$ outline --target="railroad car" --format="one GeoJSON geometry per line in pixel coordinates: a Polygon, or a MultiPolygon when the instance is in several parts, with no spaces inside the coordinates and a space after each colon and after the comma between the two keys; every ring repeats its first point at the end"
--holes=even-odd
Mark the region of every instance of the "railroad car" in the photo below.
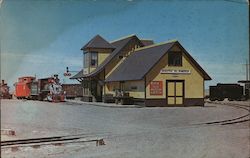
{"type": "Polygon", "coordinates": [[[241,86],[238,84],[222,84],[220,83],[215,86],[210,86],[209,89],[209,98],[212,102],[213,101],[217,100],[222,101],[226,98],[228,98],[229,101],[237,100],[240,101],[244,97],[243,92],[243,86],[241,86]]]}
{"type": "Polygon", "coordinates": [[[54,75],[53,77],[43,78],[36,80],[36,78],[31,76],[21,77],[19,78],[17,83],[15,83],[15,95],[17,98],[18,99],[26,99],[41,100],[39,101],[46,100],[56,102],[60,101],[64,101],[64,96],[61,85],[58,78],[58,75],[54,75]]]}
{"type": "Polygon", "coordinates": [[[33,96],[31,94],[31,87],[33,82],[35,82],[35,77],[29,76],[24,76],[26,77],[22,77],[18,78],[18,82],[14,84],[15,88],[15,95],[17,98],[18,99],[24,99],[24,98],[28,99],[32,99],[33,96]]]}
{"type": "Polygon", "coordinates": [[[2,82],[0,84],[1,91],[0,92],[1,92],[0,97],[2,99],[11,99],[12,97],[12,96],[9,91],[10,88],[9,87],[7,84],[7,82],[6,84],[4,80],[2,80],[2,82]]]}
{"type": "Polygon", "coordinates": [[[77,97],[82,97],[83,95],[83,89],[81,84],[62,84],[62,88],[64,92],[66,99],[73,99],[77,97]]]}

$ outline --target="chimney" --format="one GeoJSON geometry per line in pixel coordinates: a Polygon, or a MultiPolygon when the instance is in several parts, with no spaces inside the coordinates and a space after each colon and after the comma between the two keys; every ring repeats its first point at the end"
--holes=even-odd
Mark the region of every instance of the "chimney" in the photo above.
{"type": "Polygon", "coordinates": [[[2,85],[4,85],[4,80],[2,80],[2,85]]]}

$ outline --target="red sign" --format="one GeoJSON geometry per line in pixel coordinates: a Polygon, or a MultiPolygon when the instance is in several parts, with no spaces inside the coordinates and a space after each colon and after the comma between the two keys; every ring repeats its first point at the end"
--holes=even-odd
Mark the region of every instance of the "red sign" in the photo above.
{"type": "Polygon", "coordinates": [[[163,85],[162,81],[153,81],[151,82],[150,83],[150,95],[162,95],[163,93],[163,85]]]}

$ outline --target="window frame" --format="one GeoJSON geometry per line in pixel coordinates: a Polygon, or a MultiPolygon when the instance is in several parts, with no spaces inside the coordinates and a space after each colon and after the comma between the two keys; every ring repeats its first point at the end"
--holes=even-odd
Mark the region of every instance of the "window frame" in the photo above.
{"type": "Polygon", "coordinates": [[[91,51],[90,54],[90,61],[89,59],[90,62],[89,63],[90,67],[95,68],[98,66],[98,52],[96,51],[91,51]],[[96,59],[93,59],[93,54],[96,54],[96,59]],[[95,65],[92,65],[92,60],[95,60],[95,65]]]}
{"type": "Polygon", "coordinates": [[[181,51],[172,51],[168,53],[168,66],[172,66],[179,67],[183,66],[183,61],[182,56],[183,56],[181,51]],[[174,61],[175,60],[177,59],[174,59],[174,56],[172,56],[172,59],[173,61],[171,63],[170,61],[170,57],[171,55],[176,55],[176,56],[180,57],[180,63],[178,64],[176,64],[176,61],[174,61]]]}
{"type": "Polygon", "coordinates": [[[88,68],[90,64],[89,63],[90,59],[89,56],[90,56],[89,52],[84,52],[84,68],[88,68]]]}

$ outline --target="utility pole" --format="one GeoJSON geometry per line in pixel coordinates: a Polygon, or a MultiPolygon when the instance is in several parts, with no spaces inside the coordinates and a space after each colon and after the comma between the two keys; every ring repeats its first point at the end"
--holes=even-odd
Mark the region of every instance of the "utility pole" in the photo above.
{"type": "Polygon", "coordinates": [[[248,31],[249,35],[248,41],[249,39],[248,43],[249,41],[248,45],[249,44],[248,46],[249,50],[248,54],[249,52],[248,65],[248,75],[249,75],[248,79],[250,80],[250,19],[249,21],[250,17],[250,10],[249,3],[250,5],[250,0],[248,0],[248,27],[249,33],[248,31]]]}
{"type": "Polygon", "coordinates": [[[250,0],[245,0],[247,1],[248,9],[248,18],[247,16],[248,20],[248,33],[249,37],[248,40],[248,59],[246,59],[246,63],[242,65],[245,65],[246,67],[245,66],[246,70],[246,81],[250,81],[250,19],[249,21],[250,17],[250,10],[249,5],[250,1],[249,3],[250,0]]]}
{"type": "MultiPolygon", "coordinates": [[[[2,29],[3,24],[2,26],[3,20],[3,18],[2,17],[4,16],[2,15],[3,13],[2,9],[3,11],[2,6],[3,0],[0,0],[0,32],[2,35],[3,27],[2,29]]],[[[0,60],[2,63],[1,59],[1,55],[2,49],[1,45],[2,47],[2,36],[0,36],[0,60]]],[[[0,80],[2,77],[0,72],[0,74],[0,80]]]]}
{"type": "Polygon", "coordinates": [[[246,65],[245,63],[246,67],[246,81],[250,80],[249,79],[249,66],[247,58],[246,61],[246,65]]]}

